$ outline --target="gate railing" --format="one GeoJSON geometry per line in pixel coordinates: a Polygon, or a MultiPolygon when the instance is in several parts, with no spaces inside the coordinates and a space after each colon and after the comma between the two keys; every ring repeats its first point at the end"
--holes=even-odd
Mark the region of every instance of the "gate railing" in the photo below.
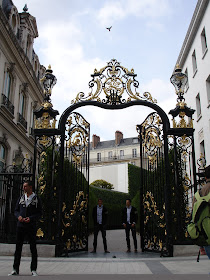
{"type": "Polygon", "coordinates": [[[32,161],[27,158],[23,158],[22,164],[18,165],[14,164],[6,167],[1,167],[0,172],[0,242],[11,243],[15,243],[16,227],[16,219],[14,215],[14,211],[17,200],[22,193],[23,183],[28,180],[32,181],[33,177],[32,168],[32,161]]]}

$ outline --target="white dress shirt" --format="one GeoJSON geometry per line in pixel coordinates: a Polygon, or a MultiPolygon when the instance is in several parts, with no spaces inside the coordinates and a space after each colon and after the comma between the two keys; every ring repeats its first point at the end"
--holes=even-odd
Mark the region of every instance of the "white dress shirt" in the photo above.
{"type": "Polygon", "coordinates": [[[127,223],[130,224],[130,215],[132,207],[132,206],[128,207],[127,208],[127,223]]]}
{"type": "Polygon", "coordinates": [[[102,224],[102,216],[103,206],[102,204],[100,208],[98,204],[97,206],[97,223],[102,224]]]}
{"type": "Polygon", "coordinates": [[[27,208],[28,206],[31,202],[33,198],[35,195],[34,191],[28,198],[27,193],[25,193],[25,202],[27,208]]]}

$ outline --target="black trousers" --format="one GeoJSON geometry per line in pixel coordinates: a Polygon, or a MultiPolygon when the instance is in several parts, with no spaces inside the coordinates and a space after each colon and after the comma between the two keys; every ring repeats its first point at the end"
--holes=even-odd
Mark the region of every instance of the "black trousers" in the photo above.
{"type": "Polygon", "coordinates": [[[21,257],[23,243],[26,236],[28,237],[29,245],[30,243],[30,248],[32,256],[31,267],[30,267],[32,272],[34,269],[36,272],[37,266],[37,257],[36,238],[36,229],[33,227],[27,226],[29,227],[17,227],[16,236],[16,249],[14,257],[14,261],[13,268],[14,269],[19,273],[19,269],[21,257]]]}
{"type": "Polygon", "coordinates": [[[131,230],[134,243],[134,248],[137,249],[137,245],[136,232],[136,226],[132,227],[131,224],[126,223],[126,229],[125,227],[126,236],[127,248],[130,249],[130,230],[131,230]]]}
{"type": "Polygon", "coordinates": [[[97,239],[99,231],[101,231],[103,240],[104,249],[106,252],[107,248],[106,233],[106,226],[101,224],[96,224],[98,225],[94,225],[94,237],[93,246],[95,251],[97,247],[97,239]]]}

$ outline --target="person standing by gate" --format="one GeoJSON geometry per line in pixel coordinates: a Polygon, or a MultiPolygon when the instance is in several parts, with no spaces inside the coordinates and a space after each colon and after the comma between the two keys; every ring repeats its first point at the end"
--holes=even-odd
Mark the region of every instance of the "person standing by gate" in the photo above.
{"type": "Polygon", "coordinates": [[[130,230],[131,230],[133,238],[134,244],[134,251],[137,252],[137,248],[136,229],[136,225],[138,217],[137,210],[135,207],[131,206],[131,201],[132,200],[128,199],[126,201],[126,207],[123,209],[122,214],[122,222],[124,229],[125,227],[126,236],[127,248],[127,252],[131,252],[130,239],[130,230]]]}
{"type": "Polygon", "coordinates": [[[93,208],[92,217],[93,217],[94,225],[94,237],[93,246],[94,248],[92,252],[90,253],[96,253],[97,243],[98,232],[101,231],[103,240],[104,250],[105,253],[110,253],[107,249],[106,232],[107,220],[108,212],[106,208],[106,207],[103,206],[103,202],[101,198],[99,198],[98,201],[98,205],[93,208]]]}
{"type": "MultiPolygon", "coordinates": [[[[210,165],[205,168],[205,174],[206,184],[202,187],[200,191],[199,190],[200,197],[208,196],[210,192],[210,165]]],[[[210,260],[210,245],[206,245],[208,246],[203,246],[203,247],[205,250],[206,254],[210,260]]],[[[205,219],[208,218],[209,218],[210,212],[210,200],[208,200],[208,215],[206,215],[205,219]]],[[[193,199],[192,208],[193,208],[196,201],[197,201],[194,195],[193,199]]],[[[200,247],[200,251],[202,251],[202,247],[200,247]]],[[[210,230],[210,229],[208,229],[208,233],[210,230]]],[[[198,258],[199,260],[199,257],[198,258]]]]}
{"type": "Polygon", "coordinates": [[[32,276],[38,276],[36,271],[37,267],[37,259],[36,236],[36,221],[41,217],[42,213],[41,203],[39,198],[33,191],[33,185],[31,181],[26,181],[23,185],[24,194],[17,201],[14,214],[18,220],[17,224],[16,237],[16,249],[14,257],[13,271],[9,275],[19,275],[19,269],[23,244],[25,236],[27,236],[30,245],[31,255],[32,253],[31,270],[32,276]]]}

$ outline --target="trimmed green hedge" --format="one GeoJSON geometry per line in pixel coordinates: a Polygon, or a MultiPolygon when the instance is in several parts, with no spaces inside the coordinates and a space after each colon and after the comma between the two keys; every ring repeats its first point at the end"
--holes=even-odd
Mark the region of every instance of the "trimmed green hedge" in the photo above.
{"type": "Polygon", "coordinates": [[[91,186],[90,185],[89,192],[89,230],[92,231],[93,229],[93,222],[92,215],[93,207],[97,205],[98,201],[98,198],[102,198],[104,206],[107,208],[108,212],[108,229],[117,229],[122,227],[122,223],[121,218],[122,214],[122,210],[125,206],[125,203],[126,199],[130,197],[128,193],[117,192],[112,190],[108,190],[91,186]]]}
{"type": "Polygon", "coordinates": [[[130,164],[128,164],[128,189],[131,199],[133,199],[135,197],[137,193],[140,189],[140,167],[130,164]]]}
{"type": "Polygon", "coordinates": [[[137,209],[138,213],[138,221],[136,225],[136,228],[139,233],[140,231],[140,191],[138,191],[135,196],[132,200],[131,205],[135,207],[137,209]]]}

